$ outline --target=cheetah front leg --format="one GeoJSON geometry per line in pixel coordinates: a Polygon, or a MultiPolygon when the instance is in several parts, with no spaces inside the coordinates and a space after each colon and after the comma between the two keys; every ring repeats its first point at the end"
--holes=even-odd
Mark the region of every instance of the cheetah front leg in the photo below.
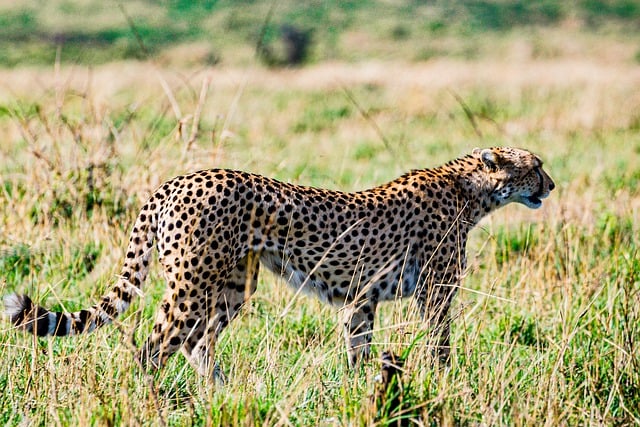
{"type": "Polygon", "coordinates": [[[436,350],[439,361],[447,366],[450,362],[450,353],[451,349],[450,340],[450,307],[458,286],[447,284],[433,284],[428,291],[417,295],[417,300],[421,316],[426,323],[429,330],[430,335],[437,344],[436,350]]]}
{"type": "Polygon", "coordinates": [[[349,365],[352,368],[356,367],[362,360],[368,359],[370,352],[370,346],[377,304],[369,298],[358,302],[353,302],[345,306],[343,310],[344,329],[349,365]]]}

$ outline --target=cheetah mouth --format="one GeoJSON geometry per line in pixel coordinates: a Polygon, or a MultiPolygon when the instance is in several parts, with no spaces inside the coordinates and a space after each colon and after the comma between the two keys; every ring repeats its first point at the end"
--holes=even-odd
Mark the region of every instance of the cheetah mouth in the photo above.
{"type": "Polygon", "coordinates": [[[531,195],[533,196],[528,196],[524,197],[525,203],[528,207],[533,208],[538,208],[542,205],[542,201],[540,197],[537,195],[531,195]]]}
{"type": "Polygon", "coordinates": [[[527,206],[531,208],[535,209],[539,208],[542,204],[542,200],[549,196],[549,193],[542,190],[532,195],[526,196],[521,196],[521,202],[527,206]]]}

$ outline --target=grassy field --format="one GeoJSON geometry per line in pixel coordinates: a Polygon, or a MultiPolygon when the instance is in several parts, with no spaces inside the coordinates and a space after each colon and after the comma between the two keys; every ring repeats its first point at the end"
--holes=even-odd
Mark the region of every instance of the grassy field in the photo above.
{"type": "MultiPolygon", "coordinates": [[[[435,57],[417,61],[414,52],[387,56],[397,39],[377,50],[376,59],[339,58],[294,69],[269,69],[256,64],[250,53],[212,68],[178,59],[192,54],[193,44],[170,50],[172,61],[116,62],[92,66],[55,63],[0,69],[0,294],[24,291],[49,307],[77,310],[95,302],[119,273],[129,233],[138,210],[154,188],[176,174],[208,167],[236,168],[264,174],[289,182],[352,191],[387,182],[410,169],[436,166],[480,146],[515,145],[539,153],[558,187],[539,211],[512,205],[490,216],[474,231],[468,248],[469,270],[454,305],[453,354],[450,369],[434,369],[422,326],[409,302],[387,304],[379,311],[372,360],[356,372],[348,371],[337,311],[305,296],[297,298],[281,279],[263,273],[256,296],[220,338],[219,359],[230,381],[216,388],[197,377],[180,354],[173,357],[165,369],[151,376],[136,367],[131,338],[139,342],[148,334],[165,285],[155,266],[144,288],[145,294],[117,324],[90,335],[61,340],[37,339],[14,332],[5,321],[0,338],[0,425],[387,425],[400,418],[421,425],[640,425],[640,70],[636,62],[637,40],[614,33],[603,36],[577,31],[568,25],[531,32],[481,35],[475,55],[435,57]],[[371,402],[383,350],[408,353],[402,376],[403,406],[374,409],[371,402]]],[[[341,35],[339,47],[370,47],[371,40],[352,30],[341,35]]],[[[463,52],[470,41],[449,35],[436,42],[463,52]]]]}

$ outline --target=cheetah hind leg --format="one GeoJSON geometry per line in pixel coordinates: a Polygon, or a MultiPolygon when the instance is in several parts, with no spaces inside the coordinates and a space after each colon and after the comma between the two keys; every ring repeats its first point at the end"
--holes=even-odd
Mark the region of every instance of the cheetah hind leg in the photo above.
{"type": "Polygon", "coordinates": [[[163,367],[169,357],[177,351],[183,344],[185,332],[179,329],[179,321],[175,321],[175,303],[172,296],[174,291],[167,291],[164,295],[160,310],[156,313],[156,320],[152,332],[143,345],[138,353],[137,357],[144,369],[149,369],[158,370],[163,367]]]}
{"type": "Polygon", "coordinates": [[[259,266],[257,258],[251,253],[241,260],[230,274],[218,295],[216,301],[211,301],[213,309],[213,315],[208,322],[200,318],[185,341],[182,351],[193,368],[201,375],[212,380],[213,383],[222,385],[226,383],[226,376],[215,359],[215,344],[220,333],[237,315],[240,309],[256,290],[259,266]]]}

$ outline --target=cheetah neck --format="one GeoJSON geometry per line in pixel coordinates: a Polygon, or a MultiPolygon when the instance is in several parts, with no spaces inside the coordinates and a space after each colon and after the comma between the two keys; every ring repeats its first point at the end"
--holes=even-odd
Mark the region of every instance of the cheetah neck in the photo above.
{"type": "Polygon", "coordinates": [[[449,191],[457,200],[457,214],[470,228],[474,226],[484,217],[500,206],[492,195],[496,184],[485,171],[481,161],[473,156],[468,156],[452,161],[438,168],[423,170],[417,173],[427,175],[428,181],[449,191]]]}

